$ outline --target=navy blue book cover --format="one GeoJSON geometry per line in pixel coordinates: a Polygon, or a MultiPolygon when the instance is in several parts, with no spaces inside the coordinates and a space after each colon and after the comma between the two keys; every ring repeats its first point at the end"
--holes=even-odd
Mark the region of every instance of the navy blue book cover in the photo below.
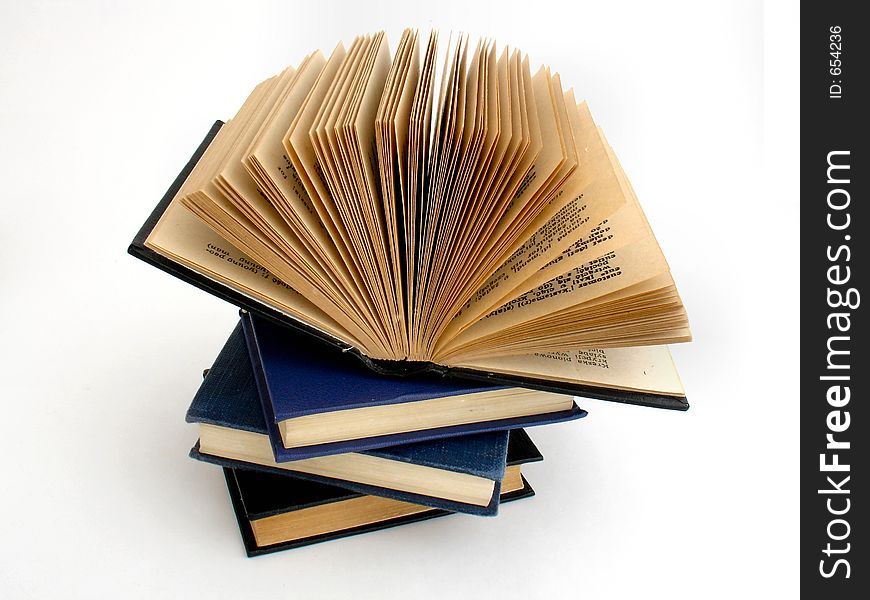
{"type": "MultiPolygon", "coordinates": [[[[498,431],[364,451],[364,453],[383,458],[479,476],[497,481],[490,503],[485,507],[361,484],[293,472],[294,477],[324,481],[363,493],[383,496],[454,511],[485,515],[491,515],[497,512],[500,483],[504,473],[508,442],[508,431],[498,431]]],[[[186,421],[205,423],[268,435],[268,423],[261,406],[241,326],[237,325],[196,394],[187,414],[186,421]]],[[[260,466],[209,455],[199,452],[198,443],[191,452],[192,457],[234,468],[252,468],[290,475],[286,469],[260,466]]]]}
{"type": "Polygon", "coordinates": [[[277,424],[284,420],[302,416],[340,410],[410,402],[463,394],[469,394],[509,388],[444,378],[431,372],[400,378],[377,374],[356,360],[350,360],[334,348],[325,344],[312,343],[310,337],[244,311],[241,317],[249,354],[264,411],[269,421],[269,433],[277,463],[318,456],[366,450],[477,433],[499,431],[578,419],[588,414],[574,403],[570,410],[544,414],[449,426],[292,448],[284,447],[277,424]]]}

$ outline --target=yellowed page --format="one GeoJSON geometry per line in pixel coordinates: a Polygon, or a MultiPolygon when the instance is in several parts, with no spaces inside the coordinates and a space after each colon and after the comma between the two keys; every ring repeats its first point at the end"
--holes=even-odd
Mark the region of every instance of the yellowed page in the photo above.
{"type": "Polygon", "coordinates": [[[342,113],[347,110],[359,81],[359,73],[373,57],[375,46],[375,39],[368,36],[362,46],[356,54],[348,57],[350,64],[342,79],[337,80],[335,88],[328,97],[318,121],[313,126],[309,133],[329,192],[324,200],[332,218],[339,226],[351,251],[351,255],[357,263],[363,275],[363,281],[371,290],[379,312],[383,313],[383,301],[378,300],[382,295],[380,290],[371,286],[374,276],[371,257],[366,255],[362,239],[359,236],[359,228],[353,221],[353,217],[349,212],[352,204],[347,200],[352,196],[353,184],[349,163],[341,154],[337,139],[336,128],[342,113]]]}
{"type": "MultiPolygon", "coordinates": [[[[284,145],[289,158],[294,165],[319,216],[342,255],[346,263],[353,265],[352,272],[357,269],[355,258],[350,250],[350,245],[347,234],[335,209],[314,144],[315,138],[310,135],[312,128],[316,127],[323,114],[331,104],[338,87],[345,81],[365,42],[363,38],[356,38],[346,54],[340,48],[335,51],[324,69],[323,75],[318,81],[307,98],[304,105],[284,139],[284,145]]],[[[362,273],[357,281],[362,284],[362,273]]]]}
{"type": "Polygon", "coordinates": [[[448,48],[441,88],[441,100],[437,116],[433,124],[433,136],[428,159],[430,171],[428,185],[424,190],[426,197],[421,207],[418,254],[419,258],[416,286],[416,303],[413,312],[415,319],[409,336],[412,352],[428,355],[426,328],[433,295],[432,285],[433,263],[436,240],[441,231],[439,226],[444,208],[446,190],[457,155],[465,105],[467,46],[467,36],[460,35],[453,46],[448,48]]]}
{"type": "Polygon", "coordinates": [[[295,417],[278,423],[284,447],[293,448],[340,441],[381,436],[401,432],[428,430],[468,423],[473,423],[558,412],[572,409],[572,396],[517,388],[509,388],[456,396],[441,397],[400,404],[371,406],[295,417]]]}
{"type": "Polygon", "coordinates": [[[476,242],[466,254],[473,259],[464,268],[462,288],[457,297],[469,297],[481,284],[481,266],[485,261],[487,254],[496,244],[493,238],[505,211],[540,152],[541,143],[536,111],[529,108],[535,106],[533,94],[525,92],[531,89],[531,78],[528,68],[528,61],[522,61],[519,52],[514,50],[508,63],[509,112],[511,116],[511,140],[505,155],[499,163],[498,172],[485,194],[482,205],[491,207],[490,212],[479,226],[475,228],[476,242]]]}
{"type": "Polygon", "coordinates": [[[357,339],[362,340],[367,351],[382,353],[372,341],[369,322],[359,318],[357,310],[318,259],[312,255],[277,211],[259,192],[255,183],[242,163],[243,154],[263,124],[274,111],[274,105],[295,81],[295,74],[288,69],[270,89],[265,99],[256,106],[231,148],[225,155],[214,185],[207,183],[203,194],[186,199],[198,214],[202,212],[224,226],[217,231],[237,248],[241,248],[266,268],[321,307],[357,339]],[[270,252],[266,247],[269,243],[279,252],[270,252]]]}
{"type": "MultiPolygon", "coordinates": [[[[532,232],[538,229],[530,227],[544,214],[554,214],[558,207],[571,195],[567,185],[578,169],[579,159],[572,123],[568,115],[568,107],[566,103],[566,94],[562,89],[560,76],[557,74],[550,77],[551,100],[557,117],[556,122],[563,154],[563,160],[545,184],[518,215],[516,221],[500,250],[503,257],[512,254],[532,232]]],[[[576,103],[571,95],[570,100],[571,109],[576,112],[576,103]]],[[[546,217],[539,222],[545,222],[546,217]]]]}
{"type": "Polygon", "coordinates": [[[468,363],[451,363],[450,366],[471,368],[505,374],[634,391],[680,396],[686,395],[667,346],[643,346],[645,347],[596,349],[482,359],[468,363]]]}
{"type": "MultiPolygon", "coordinates": [[[[453,165],[449,167],[449,183],[443,198],[443,210],[433,250],[430,269],[430,287],[434,291],[429,302],[430,330],[440,319],[454,291],[450,286],[449,279],[459,264],[467,260],[465,253],[460,251],[473,233],[464,226],[465,216],[476,211],[474,199],[468,195],[473,173],[477,170],[480,164],[487,132],[487,99],[488,83],[486,73],[489,51],[480,42],[473,55],[467,73],[461,119],[457,114],[457,128],[455,133],[454,146],[457,156],[453,165]]],[[[426,333],[426,338],[431,338],[431,333],[426,333]]]]}
{"type": "Polygon", "coordinates": [[[419,292],[418,288],[422,229],[419,213],[425,199],[427,170],[431,146],[430,137],[433,119],[432,112],[434,102],[438,49],[438,33],[432,30],[429,37],[419,84],[414,94],[410,113],[407,146],[408,157],[407,192],[403,192],[402,200],[405,228],[405,248],[407,260],[406,272],[406,283],[407,295],[406,306],[408,338],[408,359],[413,360],[425,360],[426,358],[415,343],[418,316],[419,292]]]}
{"type": "Polygon", "coordinates": [[[269,516],[249,521],[258,547],[303,539],[336,532],[434,510],[430,507],[376,496],[364,495],[352,497],[335,502],[310,506],[269,516]]]}
{"type": "Polygon", "coordinates": [[[480,68],[481,83],[478,88],[478,107],[470,145],[474,159],[468,166],[467,179],[463,186],[461,203],[456,206],[455,222],[456,238],[447,244],[449,261],[441,277],[441,286],[444,290],[437,306],[440,321],[446,312],[451,309],[462,289],[462,283],[466,280],[473,254],[472,248],[480,242],[480,228],[497,208],[495,203],[488,203],[483,191],[494,178],[500,167],[511,140],[510,121],[510,104],[507,91],[507,51],[502,52],[502,62],[496,61],[496,46],[484,47],[480,68]],[[498,94],[501,87],[502,97],[498,94]]]}
{"type": "Polygon", "coordinates": [[[316,155],[323,169],[330,192],[335,219],[340,222],[349,244],[350,254],[360,270],[363,283],[373,301],[378,327],[384,334],[388,345],[394,352],[396,335],[392,319],[394,311],[390,309],[379,260],[383,256],[378,254],[374,241],[366,226],[365,205],[362,198],[364,178],[359,170],[359,161],[350,154],[351,146],[345,137],[346,129],[354,119],[353,107],[373,96],[371,118],[373,122],[377,99],[382,90],[372,91],[377,86],[370,85],[373,74],[380,79],[381,86],[389,69],[389,58],[385,51],[384,35],[380,33],[367,41],[354,61],[344,81],[329,100],[319,122],[313,126],[310,134],[316,155]]]}
{"type": "Polygon", "coordinates": [[[346,196],[335,200],[353,240],[358,240],[357,252],[365,258],[366,269],[371,272],[372,292],[376,297],[380,308],[379,322],[383,324],[391,347],[397,356],[405,356],[405,329],[402,308],[400,316],[401,289],[390,283],[398,280],[399,274],[393,272],[393,262],[389,252],[384,211],[373,166],[375,162],[375,119],[391,64],[386,36],[381,32],[376,37],[365,65],[357,74],[354,87],[339,115],[333,132],[329,132],[331,149],[338,152],[335,161],[342,162],[347,178],[346,196]]]}
{"type": "MultiPolygon", "coordinates": [[[[549,77],[548,71],[542,68],[536,76],[538,80],[548,79],[558,135],[561,160],[545,184],[531,197],[526,205],[518,209],[511,218],[511,223],[505,226],[506,217],[500,224],[504,228],[489,235],[500,236],[499,242],[489,245],[489,258],[479,263],[479,271],[474,281],[481,283],[484,290],[496,290],[493,286],[480,281],[480,277],[491,269],[499,259],[499,255],[508,256],[522,245],[523,232],[541,211],[549,205],[564,204],[562,198],[571,192],[569,183],[577,170],[578,156],[559,77],[549,77]]],[[[467,302],[467,293],[463,294],[468,275],[450,288],[452,292],[435,332],[435,337],[443,338],[447,329],[449,336],[455,335],[458,330],[487,313],[489,308],[498,306],[499,295],[491,296],[486,304],[480,303],[484,296],[479,290],[470,298],[480,306],[473,308],[467,302]],[[464,309],[464,313],[458,322],[454,317],[464,309]]],[[[503,274],[498,272],[489,281],[498,284],[503,281],[503,274]]],[[[502,272],[516,274],[510,270],[506,269],[502,272]]],[[[570,106],[574,109],[575,105],[573,101],[570,106]]],[[[515,203],[509,211],[516,207],[515,203]]]]}
{"type": "Polygon", "coordinates": [[[366,454],[352,452],[279,463],[275,461],[268,435],[218,426],[200,422],[200,452],[266,466],[355,482],[485,506],[489,503],[495,484],[493,480],[474,475],[403,462],[366,454]]]}
{"type": "Polygon", "coordinates": [[[284,314],[299,320],[349,344],[359,347],[360,343],[315,305],[220,237],[175,199],[169,206],[145,243],[146,247],[250,298],[260,301],[284,314]]]}
{"type": "MultiPolygon", "coordinates": [[[[487,139],[484,146],[491,147],[487,160],[480,163],[479,169],[474,176],[474,183],[469,196],[477,201],[474,210],[466,218],[470,220],[467,231],[476,232],[478,223],[485,220],[492,209],[485,201],[493,182],[498,174],[512,140],[511,120],[510,79],[508,74],[509,58],[507,49],[503,49],[501,57],[497,59],[494,43],[488,60],[487,103],[487,139]]],[[[477,235],[468,235],[473,241],[477,235]]]]}
{"type": "Polygon", "coordinates": [[[392,339],[395,344],[399,336],[404,337],[404,331],[398,331],[403,322],[398,317],[400,301],[394,286],[386,284],[398,279],[393,275],[386,242],[385,218],[377,183],[372,166],[376,162],[373,150],[375,140],[374,129],[375,117],[385,81],[391,65],[386,37],[381,33],[379,46],[375,50],[371,67],[365,75],[356,110],[348,116],[346,123],[350,128],[346,137],[347,151],[350,156],[355,185],[355,194],[360,204],[361,234],[374,257],[378,281],[389,290],[385,294],[387,312],[382,317],[382,321],[387,322],[393,331],[392,339]]]}
{"type": "MultiPolygon", "coordinates": [[[[537,125],[537,133],[532,129],[532,140],[540,140],[540,151],[527,172],[522,174],[522,180],[510,203],[493,235],[493,240],[497,240],[514,222],[523,209],[546,184],[562,163],[565,156],[564,144],[559,131],[558,118],[552,97],[549,73],[542,67],[534,77],[526,81],[530,114],[537,119],[530,119],[530,127],[537,125]]],[[[523,65],[528,66],[527,56],[523,65]]]]}
{"type": "MultiPolygon", "coordinates": [[[[602,171],[609,181],[605,184],[594,184],[583,195],[582,201],[590,204],[612,192],[612,198],[618,197],[627,199],[620,208],[592,229],[582,226],[567,234],[564,240],[575,239],[568,246],[562,241],[552,245],[551,251],[529,260],[529,268],[533,264],[541,267],[532,276],[516,285],[500,299],[499,304],[507,302],[536,287],[558,276],[599,257],[635,242],[642,238],[649,238],[655,242],[655,238],[647,222],[641,207],[616,158],[608,144],[606,148],[609,167],[602,165],[602,171]],[[615,192],[614,177],[621,191],[615,192]],[[558,255],[554,251],[564,248],[558,255]]],[[[663,255],[656,241],[653,251],[663,255]]],[[[547,225],[558,227],[555,218],[547,225]]]]}
{"type": "MultiPolygon", "coordinates": [[[[459,312],[442,336],[446,339],[453,336],[498,306],[541,284],[573,268],[567,267],[558,272],[552,272],[561,255],[573,246],[577,255],[602,243],[606,236],[621,241],[620,246],[630,242],[647,231],[643,221],[635,218],[636,212],[627,202],[608,154],[605,143],[587,110],[577,111],[575,134],[582,148],[581,165],[563,188],[563,195],[572,197],[496,270],[459,312]],[[615,226],[605,231],[595,229],[607,215],[616,219],[615,226]],[[549,276],[541,280],[538,275],[546,266],[549,276]],[[536,284],[523,286],[523,283],[535,279],[536,284]]],[[[593,258],[604,253],[593,250],[593,258]]]]}
{"type": "Polygon", "coordinates": [[[420,81],[419,48],[417,31],[405,30],[384,91],[375,121],[376,142],[380,172],[381,197],[387,234],[387,247],[395,301],[394,311],[397,318],[397,344],[400,355],[407,356],[409,352],[407,333],[408,327],[406,294],[408,261],[405,255],[406,247],[404,242],[406,217],[402,212],[404,195],[408,185],[406,173],[408,166],[408,131],[414,94],[420,81]]]}
{"type": "Polygon", "coordinates": [[[519,237],[540,212],[557,193],[561,187],[576,169],[578,164],[578,158],[570,123],[567,116],[564,93],[561,87],[561,78],[557,75],[550,76],[549,68],[542,67],[541,71],[545,73],[549,81],[549,97],[555,118],[556,134],[560,145],[561,159],[558,165],[544,183],[520,211],[515,218],[515,223],[511,226],[500,251],[505,255],[511,253],[522,241],[519,237]]]}
{"type": "Polygon", "coordinates": [[[301,226],[299,233],[300,237],[309,236],[318,243],[333,261],[341,261],[303,186],[293,165],[286,156],[283,144],[283,138],[313,86],[323,70],[326,60],[319,51],[299,72],[290,93],[286,96],[271,122],[258,135],[247,152],[249,159],[259,166],[261,177],[267,180],[275,189],[298,220],[301,226]]]}
{"type": "Polygon", "coordinates": [[[272,273],[326,311],[350,333],[363,342],[366,351],[372,351],[381,346],[372,335],[370,324],[366,319],[360,316],[342,288],[337,286],[286,224],[269,205],[259,207],[257,215],[262,222],[255,224],[232,203],[228,202],[211,185],[211,208],[201,213],[203,195],[198,193],[185,197],[190,209],[222,237],[253,258],[272,273]]]}
{"type": "MultiPolygon", "coordinates": [[[[178,196],[181,198],[190,193],[201,189],[206,183],[211,182],[214,176],[225,162],[227,155],[237,143],[239,138],[244,132],[256,112],[278,81],[278,76],[263,81],[254,88],[238,111],[236,115],[223,126],[196,165],[190,175],[182,185],[178,196]]],[[[289,67],[285,72],[294,70],[289,67]]]]}
{"type": "Polygon", "coordinates": [[[654,239],[644,238],[619,250],[613,252],[560,276],[500,307],[473,324],[441,348],[442,352],[458,348],[477,338],[489,336],[500,330],[568,308],[640,282],[667,271],[667,265],[654,239]]]}
{"type": "MultiPolygon", "coordinates": [[[[329,317],[309,299],[305,298],[252,258],[234,247],[188,209],[182,206],[182,197],[207,185],[214,171],[227,162],[234,148],[238,148],[257,113],[267,111],[266,98],[275,93],[280,78],[270,78],[256,87],[233,120],[222,128],[169,207],[164,213],[146,242],[146,246],[216,281],[220,281],[239,292],[262,301],[280,311],[307,322],[357,347],[364,347],[359,340],[333,319],[329,317]]],[[[284,81],[293,76],[293,69],[289,68],[281,75],[284,81]]]]}
{"type": "MultiPolygon", "coordinates": [[[[420,69],[419,42],[416,31],[411,42],[411,52],[405,72],[403,81],[396,100],[397,104],[392,114],[393,148],[396,161],[394,175],[398,177],[399,189],[392,199],[401,208],[401,198],[407,195],[408,152],[409,127],[415,92],[420,82],[421,73],[420,69]]],[[[398,239],[395,245],[398,249],[398,239]]],[[[402,221],[398,217],[396,221],[402,221]]]]}
{"type": "MultiPolygon", "coordinates": [[[[298,184],[304,189],[296,191],[296,196],[307,198],[317,214],[321,223],[327,228],[328,236],[334,240],[338,239],[335,227],[325,208],[321,208],[323,202],[322,198],[329,194],[320,177],[316,175],[317,168],[316,159],[308,132],[323,105],[326,95],[338,77],[340,69],[346,68],[346,54],[343,45],[339,44],[333,52],[283,138],[283,145],[295,176],[299,178],[298,184]]],[[[356,49],[359,43],[357,39],[351,49],[356,49]]]]}
{"type": "MultiPolygon", "coordinates": [[[[313,206],[298,173],[289,158],[283,144],[283,138],[317,82],[326,71],[326,59],[318,52],[301,67],[291,89],[257,137],[251,144],[245,162],[245,167],[260,187],[270,195],[270,202],[278,211],[268,211],[270,224],[267,230],[282,231],[280,236],[289,239],[284,229],[274,218],[279,217],[286,222],[304,246],[307,253],[324,271],[333,287],[341,291],[342,297],[352,299],[353,306],[345,309],[363,315],[370,323],[374,320],[365,301],[360,295],[353,276],[313,206]]],[[[332,55],[337,56],[344,50],[340,43],[332,55]]]]}

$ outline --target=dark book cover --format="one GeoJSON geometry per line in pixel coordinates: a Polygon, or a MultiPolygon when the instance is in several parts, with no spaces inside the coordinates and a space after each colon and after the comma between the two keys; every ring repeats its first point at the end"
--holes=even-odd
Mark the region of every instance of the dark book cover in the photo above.
{"type": "Polygon", "coordinates": [[[359,349],[237,291],[223,284],[212,280],[147,248],[145,242],[154,227],[222,125],[222,121],[216,121],[204,139],[136,235],[128,249],[130,254],[170,274],[241,308],[255,313],[282,325],[305,333],[314,339],[339,348],[342,352],[354,356],[377,373],[400,376],[429,372],[448,377],[483,382],[489,385],[518,386],[552,392],[667,409],[686,410],[689,406],[686,398],[646,392],[637,392],[584,384],[563,382],[539,378],[515,376],[464,368],[454,368],[430,362],[396,361],[372,359],[363,354],[359,349]]]}
{"type": "MultiPolygon", "coordinates": [[[[241,318],[253,370],[276,460],[281,462],[331,454],[369,450],[476,433],[498,431],[577,419],[588,414],[575,404],[567,411],[426,429],[292,448],[284,448],[277,422],[294,417],[345,409],[411,402],[447,396],[503,389],[507,387],[471,383],[466,381],[445,378],[431,373],[423,373],[401,378],[379,375],[357,361],[346,358],[340,350],[326,346],[311,346],[306,336],[245,312],[241,318]]],[[[241,365],[227,368],[240,369],[241,365]]]]}

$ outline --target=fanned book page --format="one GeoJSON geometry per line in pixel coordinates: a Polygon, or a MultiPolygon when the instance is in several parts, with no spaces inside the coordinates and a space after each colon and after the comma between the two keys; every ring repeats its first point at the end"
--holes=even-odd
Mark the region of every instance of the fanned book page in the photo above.
{"type": "Polygon", "coordinates": [[[219,130],[148,231],[142,247],[210,282],[341,342],[369,359],[432,363],[443,367],[677,397],[684,395],[665,344],[690,340],[687,316],[664,257],[623,169],[588,108],[550,67],[535,67],[523,52],[461,35],[427,35],[408,29],[391,53],[385,33],[361,36],[326,53],[316,51],[255,87],[236,115],[219,130]]]}

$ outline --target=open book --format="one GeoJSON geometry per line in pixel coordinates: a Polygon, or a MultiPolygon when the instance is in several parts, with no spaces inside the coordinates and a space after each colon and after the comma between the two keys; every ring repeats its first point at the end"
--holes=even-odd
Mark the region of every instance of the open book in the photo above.
{"type": "Polygon", "coordinates": [[[313,332],[355,352],[380,371],[406,371],[420,365],[457,373],[624,401],[685,408],[684,393],[665,344],[690,340],[687,318],[665,260],[624,172],[586,105],[545,66],[532,73],[528,56],[486,40],[472,45],[464,35],[444,41],[435,32],[423,41],[416,31],[405,30],[392,57],[384,33],[356,38],[347,49],[341,43],[327,56],[318,51],[257,86],[231,121],[215,128],[134,241],[130,252],[241,306],[313,332]]]}

